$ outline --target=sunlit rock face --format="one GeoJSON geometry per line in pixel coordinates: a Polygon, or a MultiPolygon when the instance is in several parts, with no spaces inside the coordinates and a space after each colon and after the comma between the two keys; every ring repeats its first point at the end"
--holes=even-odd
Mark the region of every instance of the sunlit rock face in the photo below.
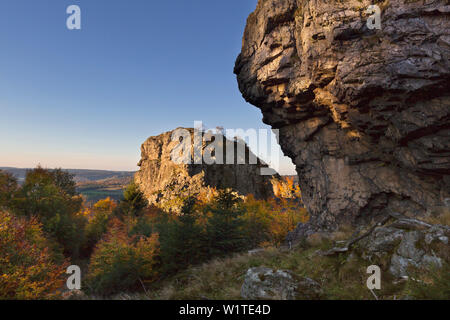
{"type": "Polygon", "coordinates": [[[198,145],[198,149],[203,158],[212,142],[220,141],[219,145],[224,147],[223,164],[207,164],[204,160],[199,164],[195,164],[195,146],[194,129],[178,128],[189,134],[191,141],[189,148],[189,163],[179,163],[181,159],[174,158],[174,153],[180,146],[180,139],[174,139],[175,130],[156,136],[148,138],[141,146],[141,159],[138,165],[140,169],[135,176],[135,181],[143,192],[150,203],[176,213],[181,210],[183,198],[201,193],[207,194],[214,189],[224,189],[231,188],[243,196],[251,194],[260,200],[273,196],[273,191],[271,182],[272,176],[261,175],[261,169],[268,166],[252,154],[256,160],[256,164],[251,164],[249,155],[251,152],[245,144],[238,146],[239,142],[226,139],[222,136],[204,138],[208,135],[203,133],[203,137],[198,145]],[[226,151],[227,143],[232,144],[234,159],[233,164],[226,164],[226,151]],[[243,147],[245,159],[240,159],[238,149],[243,147]]]}
{"type": "Polygon", "coordinates": [[[373,1],[363,0],[330,1],[326,0],[259,0],[256,10],[249,16],[243,39],[242,51],[236,62],[235,70],[240,90],[247,101],[261,109],[264,122],[280,130],[280,143],[284,152],[295,162],[304,201],[312,217],[311,224],[319,229],[333,229],[343,223],[362,224],[390,210],[408,214],[422,215],[436,207],[444,206],[450,197],[450,70],[449,66],[450,46],[450,7],[447,1],[414,1],[390,0],[376,2],[381,10],[381,30],[367,28],[367,20],[370,15],[366,11],[373,1]]]}

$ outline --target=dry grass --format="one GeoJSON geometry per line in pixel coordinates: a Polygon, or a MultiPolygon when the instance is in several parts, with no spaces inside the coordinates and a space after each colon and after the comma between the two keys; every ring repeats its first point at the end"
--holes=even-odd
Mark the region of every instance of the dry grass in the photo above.
{"type": "MultiPolygon", "coordinates": [[[[241,287],[248,268],[262,266],[277,269],[287,269],[301,277],[305,276],[313,279],[321,285],[325,293],[322,299],[340,300],[344,299],[359,300],[373,300],[374,296],[367,288],[366,283],[368,276],[366,272],[369,265],[378,263],[382,268],[382,289],[376,292],[379,300],[402,299],[408,297],[423,299],[431,298],[450,299],[448,264],[449,258],[448,246],[438,247],[432,247],[446,262],[442,270],[420,270],[415,278],[421,281],[411,280],[404,282],[395,281],[386,269],[388,264],[375,261],[369,262],[364,260],[354,253],[347,253],[336,256],[326,257],[317,254],[317,250],[326,250],[332,247],[335,241],[349,240],[354,231],[349,225],[329,235],[323,234],[314,234],[305,244],[290,251],[284,251],[271,247],[267,248],[260,252],[250,254],[246,253],[238,254],[226,258],[214,259],[202,265],[190,268],[162,281],[153,284],[147,291],[148,295],[119,295],[115,299],[123,299],[186,300],[239,300],[241,287]]],[[[449,212],[443,215],[428,217],[428,222],[444,224],[449,225],[449,212]]]]}
{"type": "MultiPolygon", "coordinates": [[[[252,267],[261,266],[277,269],[288,269],[300,276],[308,276],[321,284],[325,292],[325,299],[375,299],[366,286],[367,277],[366,270],[369,264],[356,257],[351,258],[347,255],[342,255],[338,257],[323,257],[316,254],[316,250],[328,247],[328,243],[322,243],[319,247],[299,248],[289,252],[282,252],[271,247],[260,253],[251,255],[247,254],[242,254],[227,258],[214,260],[201,266],[191,268],[167,280],[152,291],[151,299],[173,300],[190,299],[199,300],[203,299],[220,300],[239,300],[241,287],[247,270],[252,267]]],[[[380,292],[380,298],[392,299],[395,294],[399,297],[402,287],[394,287],[390,286],[380,292]]]]}
{"type": "Polygon", "coordinates": [[[159,289],[153,290],[151,296],[155,299],[170,300],[193,299],[209,299],[213,300],[236,299],[240,299],[240,291],[244,278],[246,272],[250,267],[257,266],[265,260],[271,260],[278,254],[276,250],[272,249],[268,249],[261,253],[252,255],[246,254],[238,254],[228,258],[216,259],[197,267],[190,268],[165,281],[159,289]]]}
{"type": "MultiPolygon", "coordinates": [[[[197,267],[192,267],[169,278],[154,284],[147,289],[147,293],[133,294],[123,293],[111,298],[115,300],[241,300],[240,292],[247,270],[252,267],[263,266],[276,269],[289,269],[300,277],[305,276],[313,279],[321,285],[324,291],[323,299],[338,300],[374,300],[374,295],[366,288],[367,275],[366,270],[370,263],[351,253],[330,257],[324,257],[316,254],[317,250],[323,250],[329,248],[329,243],[325,242],[318,247],[300,247],[287,253],[274,248],[270,248],[255,254],[239,254],[226,258],[216,259],[197,267]]],[[[448,287],[448,275],[444,274],[449,270],[447,265],[442,271],[420,271],[420,279],[428,280],[424,283],[411,280],[407,282],[395,282],[385,269],[382,273],[382,289],[376,292],[378,299],[385,300],[402,299],[406,297],[416,297],[420,299],[436,297],[450,299],[450,293],[448,287]]],[[[93,296],[89,299],[98,299],[93,296]]]]}
{"type": "Polygon", "coordinates": [[[431,210],[429,215],[423,219],[425,221],[432,224],[439,224],[443,225],[450,226],[450,208],[448,207],[436,207],[431,210]]]}

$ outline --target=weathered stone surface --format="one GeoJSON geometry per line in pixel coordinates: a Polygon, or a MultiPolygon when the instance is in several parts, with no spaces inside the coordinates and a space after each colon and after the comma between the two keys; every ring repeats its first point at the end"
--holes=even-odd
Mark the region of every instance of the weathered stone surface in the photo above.
{"type": "Polygon", "coordinates": [[[346,261],[358,256],[369,262],[383,267],[385,271],[389,271],[394,277],[401,278],[408,277],[411,267],[415,272],[433,267],[442,268],[444,260],[448,264],[450,257],[450,247],[448,242],[448,238],[450,231],[450,227],[445,225],[427,223],[417,219],[407,218],[397,213],[391,213],[388,217],[384,217],[382,221],[375,224],[366,230],[363,226],[353,234],[352,238],[345,241],[335,241],[335,246],[331,249],[324,251],[320,250],[316,252],[318,255],[327,256],[331,256],[350,253],[346,261]]]}
{"type": "Polygon", "coordinates": [[[438,267],[442,267],[442,259],[438,257],[427,254],[425,250],[420,247],[420,241],[423,241],[424,234],[419,231],[411,231],[405,233],[397,250],[393,255],[391,261],[391,265],[389,271],[395,276],[400,277],[404,277],[408,276],[408,268],[412,266],[420,268],[421,267],[425,268],[433,266],[438,267]]]}
{"type": "Polygon", "coordinates": [[[400,278],[409,276],[408,272],[410,267],[421,268],[428,268],[432,266],[438,267],[442,267],[443,257],[439,257],[439,252],[435,252],[432,247],[433,243],[439,242],[443,245],[447,246],[447,251],[449,251],[448,245],[448,234],[450,230],[449,226],[439,225],[432,225],[416,219],[402,218],[395,221],[386,227],[382,226],[378,227],[371,233],[369,237],[363,240],[359,244],[359,250],[362,254],[362,257],[372,261],[374,257],[386,257],[390,258],[389,272],[396,277],[400,278]]]}
{"type": "MultiPolygon", "coordinates": [[[[280,130],[280,143],[283,150],[294,161],[299,177],[304,202],[311,215],[311,225],[317,229],[330,230],[343,223],[362,224],[388,210],[421,215],[431,208],[442,207],[450,196],[450,7],[447,0],[423,1],[393,0],[376,2],[382,8],[382,30],[369,30],[366,25],[368,15],[365,11],[373,1],[365,0],[331,1],[323,0],[259,0],[256,10],[249,16],[243,39],[242,51],[236,62],[235,70],[241,92],[246,100],[262,110],[264,122],[280,130]]],[[[299,235],[304,231],[313,232],[310,227],[303,226],[295,233],[299,235]]]]}
{"type": "Polygon", "coordinates": [[[256,267],[248,270],[241,291],[241,296],[245,299],[253,300],[257,299],[264,300],[285,300],[308,299],[318,299],[322,293],[322,291],[319,284],[312,279],[306,278],[298,279],[292,272],[284,270],[275,270],[263,267],[256,267]]]}
{"type": "MultiPolygon", "coordinates": [[[[192,164],[176,163],[171,159],[172,151],[180,145],[179,141],[172,141],[173,130],[155,137],[148,138],[141,147],[141,159],[138,165],[140,169],[135,176],[135,181],[143,192],[150,203],[178,213],[182,205],[182,198],[202,192],[208,193],[212,188],[222,189],[231,188],[242,195],[252,194],[257,198],[266,198],[274,195],[271,182],[272,176],[261,176],[260,169],[268,166],[258,159],[257,164],[249,164],[249,148],[245,146],[246,164],[237,164],[238,151],[237,146],[239,142],[232,142],[220,136],[224,144],[228,141],[234,145],[235,164],[193,164],[194,151],[191,155],[192,164]]],[[[200,143],[202,156],[208,144],[204,140],[200,143]]],[[[194,140],[194,129],[187,129],[191,134],[193,146],[194,140]]]]}
{"type": "Polygon", "coordinates": [[[389,227],[382,227],[375,229],[369,241],[366,241],[364,244],[365,254],[369,256],[373,254],[381,254],[393,252],[403,239],[404,234],[404,230],[400,230],[395,228],[389,227]]]}

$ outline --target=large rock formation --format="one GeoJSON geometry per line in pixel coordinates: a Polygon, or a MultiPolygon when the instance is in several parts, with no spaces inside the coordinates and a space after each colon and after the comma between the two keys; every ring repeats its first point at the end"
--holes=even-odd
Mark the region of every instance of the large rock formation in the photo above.
{"type": "Polygon", "coordinates": [[[330,1],[326,0],[259,0],[256,10],[249,16],[243,39],[243,47],[235,67],[240,89],[245,99],[261,109],[264,122],[280,130],[280,143],[283,150],[294,161],[299,177],[304,202],[312,216],[310,226],[324,230],[334,229],[341,223],[361,224],[389,211],[420,215],[435,207],[443,206],[450,195],[450,70],[449,66],[450,46],[450,6],[447,0],[414,1],[390,0],[374,2],[382,9],[381,21],[382,29],[369,30],[367,9],[374,1],[362,0],[330,1]]]}
{"type": "Polygon", "coordinates": [[[231,188],[242,195],[252,194],[257,198],[266,198],[274,195],[271,182],[272,176],[261,175],[261,169],[268,166],[258,159],[255,164],[250,164],[250,151],[246,145],[241,145],[245,153],[241,156],[238,151],[240,142],[226,139],[220,134],[214,136],[210,133],[202,133],[205,138],[198,144],[202,156],[204,156],[206,148],[212,145],[206,141],[217,142],[224,147],[224,163],[226,162],[226,144],[231,143],[233,150],[234,164],[207,164],[203,161],[199,164],[195,164],[194,137],[194,129],[188,129],[178,128],[188,133],[191,137],[189,163],[179,163],[173,159],[173,151],[180,147],[180,141],[173,138],[174,131],[164,133],[158,136],[148,138],[141,146],[141,159],[138,165],[140,169],[135,176],[135,181],[143,192],[150,203],[175,212],[180,210],[183,198],[194,195],[214,189],[222,189],[231,188]],[[246,164],[238,164],[244,162],[246,164]]]}

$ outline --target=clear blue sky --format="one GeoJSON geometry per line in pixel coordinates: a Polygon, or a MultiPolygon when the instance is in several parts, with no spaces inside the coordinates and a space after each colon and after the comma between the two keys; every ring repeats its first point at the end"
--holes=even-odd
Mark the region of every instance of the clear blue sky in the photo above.
{"type": "Polygon", "coordinates": [[[107,169],[118,170],[135,170],[140,156],[140,145],[146,138],[181,126],[192,127],[194,120],[202,120],[207,127],[223,126],[227,128],[265,128],[260,111],[244,101],[238,89],[233,69],[235,58],[240,53],[242,36],[247,16],[255,9],[257,0],[179,0],[163,1],[141,0],[0,0],[0,166],[32,167],[39,163],[48,167],[107,169]],[[66,28],[66,8],[74,3],[82,9],[82,30],[71,31],[66,28]]]}

